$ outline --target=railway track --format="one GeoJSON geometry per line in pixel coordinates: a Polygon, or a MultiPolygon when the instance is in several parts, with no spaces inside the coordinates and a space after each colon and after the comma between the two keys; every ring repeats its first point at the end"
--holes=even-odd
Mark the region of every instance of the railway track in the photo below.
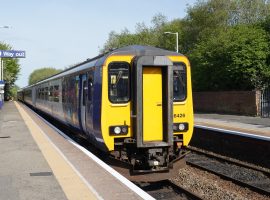
{"type": "Polygon", "coordinates": [[[265,168],[260,167],[255,165],[245,163],[225,156],[221,156],[217,154],[209,152],[193,147],[188,147],[191,152],[187,157],[187,164],[194,167],[204,170],[219,176],[222,178],[229,180],[243,187],[247,187],[254,191],[264,195],[270,196],[270,170],[265,168]]]}
{"type": "Polygon", "coordinates": [[[270,169],[270,164],[269,160],[270,154],[270,138],[252,134],[249,134],[241,132],[202,126],[194,125],[194,133],[190,144],[191,146],[206,150],[221,155],[243,161],[244,162],[251,163],[257,166],[264,168],[270,169]]]}
{"type": "Polygon", "coordinates": [[[164,180],[162,181],[146,183],[134,183],[138,186],[156,199],[159,200],[202,200],[203,198],[196,194],[192,192],[191,191],[177,185],[168,180],[164,180]]]}

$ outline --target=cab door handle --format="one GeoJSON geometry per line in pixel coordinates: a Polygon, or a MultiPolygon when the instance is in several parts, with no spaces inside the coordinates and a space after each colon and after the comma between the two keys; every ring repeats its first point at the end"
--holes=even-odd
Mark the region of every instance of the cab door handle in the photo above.
{"type": "Polygon", "coordinates": [[[161,102],[157,102],[156,106],[157,105],[158,106],[162,106],[162,103],[161,102]]]}

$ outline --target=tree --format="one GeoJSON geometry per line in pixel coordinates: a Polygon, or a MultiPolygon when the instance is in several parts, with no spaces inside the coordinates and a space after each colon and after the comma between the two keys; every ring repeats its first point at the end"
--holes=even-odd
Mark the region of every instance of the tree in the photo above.
{"type": "MultiPolygon", "coordinates": [[[[264,21],[259,25],[267,32],[268,36],[268,44],[270,47],[270,14],[266,17],[265,21],[264,21]]],[[[270,53],[267,60],[267,64],[269,67],[270,69],[270,53]]],[[[266,84],[268,84],[268,87],[270,87],[270,81],[269,78],[266,84]]]]}
{"type": "Polygon", "coordinates": [[[124,46],[133,45],[139,45],[160,46],[160,37],[162,28],[166,23],[167,25],[167,20],[165,16],[159,13],[160,14],[155,15],[152,20],[152,26],[148,27],[143,23],[140,23],[136,24],[135,33],[132,33],[126,28],[119,33],[117,33],[114,31],[110,32],[108,40],[106,42],[101,50],[101,53],[104,53],[116,48],[119,48],[124,46]]]}
{"type": "Polygon", "coordinates": [[[164,34],[164,32],[179,32],[179,46],[180,52],[185,54],[189,57],[191,62],[194,82],[193,87],[196,91],[203,90],[239,90],[262,89],[270,82],[270,55],[269,51],[270,45],[270,0],[197,0],[196,5],[188,7],[187,16],[183,19],[175,19],[171,21],[167,21],[166,17],[160,14],[153,17],[152,23],[149,27],[142,23],[137,24],[135,33],[131,33],[127,28],[120,33],[111,32],[108,39],[102,51],[133,44],[150,45],[174,51],[176,42],[174,36],[164,34]]]}
{"type": "MultiPolygon", "coordinates": [[[[5,98],[7,101],[11,97],[13,93],[10,91],[13,89],[15,81],[17,80],[20,70],[20,66],[17,58],[1,58],[3,59],[4,71],[5,90],[5,98]]],[[[0,49],[3,50],[10,50],[13,48],[9,45],[4,43],[0,43],[0,49]]]]}
{"type": "Polygon", "coordinates": [[[194,88],[199,91],[224,90],[242,90],[263,89],[269,81],[270,77],[270,68],[267,62],[270,54],[270,50],[267,33],[262,28],[250,25],[239,25],[230,28],[227,32],[221,32],[214,37],[208,38],[199,42],[190,56],[193,65],[192,70],[193,74],[194,88]]]}
{"type": "Polygon", "coordinates": [[[268,0],[236,0],[232,1],[234,4],[234,10],[231,10],[230,13],[231,22],[233,22],[233,24],[252,24],[265,20],[270,11],[270,1],[268,0]]]}
{"type": "Polygon", "coordinates": [[[198,0],[195,5],[188,8],[187,15],[183,21],[183,38],[185,42],[184,48],[188,53],[191,52],[194,46],[198,41],[204,37],[215,37],[215,35],[222,31],[225,31],[229,28],[237,25],[246,24],[253,24],[265,20],[266,16],[270,14],[270,1],[262,0],[198,0]]]}
{"type": "Polygon", "coordinates": [[[39,69],[33,71],[30,75],[29,77],[28,84],[31,85],[36,83],[49,77],[58,73],[62,71],[62,70],[57,69],[53,68],[45,68],[47,67],[39,69]]]}

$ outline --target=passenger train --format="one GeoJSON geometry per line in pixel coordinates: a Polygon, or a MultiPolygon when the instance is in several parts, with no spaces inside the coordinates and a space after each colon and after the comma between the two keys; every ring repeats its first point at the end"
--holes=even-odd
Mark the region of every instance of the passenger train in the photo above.
{"type": "Polygon", "coordinates": [[[188,145],[191,139],[193,131],[193,110],[190,63],[184,55],[177,53],[153,47],[136,45],[120,48],[88,60],[37,83],[21,89],[18,93],[18,99],[23,102],[53,118],[74,130],[100,149],[111,154],[115,159],[128,164],[132,175],[155,173],[169,173],[184,158],[184,147],[188,145]]]}

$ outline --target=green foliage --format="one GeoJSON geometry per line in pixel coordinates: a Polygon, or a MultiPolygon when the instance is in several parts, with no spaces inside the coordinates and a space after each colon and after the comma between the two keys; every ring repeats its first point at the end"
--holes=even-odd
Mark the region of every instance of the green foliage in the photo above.
{"type": "Polygon", "coordinates": [[[270,12],[270,5],[269,1],[261,0],[207,0],[209,1],[202,0],[198,0],[194,6],[188,8],[188,13],[183,23],[184,38],[183,38],[186,42],[185,48],[188,53],[192,51],[195,44],[200,40],[205,37],[215,37],[215,35],[222,31],[226,31],[228,28],[242,24],[253,24],[257,23],[266,19],[266,17],[270,12]]]}
{"type": "MultiPolygon", "coordinates": [[[[18,59],[14,58],[2,58],[4,67],[3,69],[4,73],[4,79],[6,87],[5,88],[5,99],[8,99],[9,96],[13,94],[10,90],[10,89],[14,87],[14,84],[18,77],[20,70],[20,66],[18,62],[18,59]]],[[[3,50],[11,50],[12,48],[10,45],[3,43],[0,42],[0,49],[3,50]]]]}
{"type": "Polygon", "coordinates": [[[270,55],[270,51],[268,42],[267,33],[262,29],[263,28],[245,25],[239,25],[229,29],[225,32],[221,32],[214,37],[206,38],[198,43],[190,56],[193,64],[192,70],[194,83],[193,81],[194,88],[199,91],[204,90],[243,90],[260,89],[264,88],[269,81],[270,77],[270,68],[267,64],[267,59],[270,55]]]}
{"type": "Polygon", "coordinates": [[[31,85],[36,83],[51,76],[56,74],[62,71],[62,70],[57,69],[53,68],[42,68],[40,69],[34,70],[30,75],[29,77],[28,84],[31,85]]]}
{"type": "Polygon", "coordinates": [[[228,12],[231,6],[230,1],[226,0],[216,0],[204,1],[200,0],[192,7],[188,7],[188,13],[183,23],[184,23],[183,29],[184,33],[184,40],[186,41],[185,46],[186,52],[190,52],[193,48],[196,43],[204,36],[208,37],[208,35],[213,33],[220,29],[224,30],[228,22],[229,16],[228,12]]]}
{"type": "Polygon", "coordinates": [[[263,30],[262,26],[255,26],[263,21],[265,31],[269,24],[265,23],[267,16],[270,12],[269,2],[262,0],[215,0],[203,1],[199,0],[195,6],[189,8],[188,15],[185,20],[184,39],[188,43],[186,48],[192,64],[193,80],[193,88],[198,91],[217,90],[242,90],[261,89],[265,87],[269,84],[269,63],[270,58],[269,49],[269,35],[263,30]]]}
{"type": "Polygon", "coordinates": [[[167,22],[167,21],[166,17],[161,14],[158,14],[153,17],[152,21],[152,25],[151,27],[147,27],[144,23],[137,23],[135,33],[132,33],[127,29],[122,30],[121,33],[117,33],[114,31],[110,32],[109,37],[103,48],[101,49],[101,53],[107,52],[113,49],[123,47],[123,46],[134,45],[134,44],[139,45],[159,46],[159,41],[161,33],[161,29],[167,22]]]}
{"type": "Polygon", "coordinates": [[[176,51],[176,36],[171,34],[164,34],[164,32],[171,32],[173,33],[178,32],[179,36],[178,40],[179,45],[179,49],[183,52],[184,45],[183,34],[183,30],[182,32],[183,26],[182,20],[176,19],[175,20],[168,22],[162,26],[160,28],[159,33],[158,43],[160,44],[156,45],[156,46],[173,51],[176,51]]]}
{"type": "Polygon", "coordinates": [[[20,88],[16,85],[13,85],[11,88],[9,84],[6,84],[5,87],[6,92],[5,95],[5,100],[17,99],[17,92],[20,88]]]}
{"type": "Polygon", "coordinates": [[[262,21],[266,19],[267,15],[269,15],[270,11],[270,1],[268,0],[231,0],[234,6],[230,12],[230,19],[233,24],[253,24],[259,22],[257,21],[262,21]]]}
{"type": "Polygon", "coordinates": [[[261,26],[270,34],[270,13],[265,20],[263,22],[261,26]]]}

